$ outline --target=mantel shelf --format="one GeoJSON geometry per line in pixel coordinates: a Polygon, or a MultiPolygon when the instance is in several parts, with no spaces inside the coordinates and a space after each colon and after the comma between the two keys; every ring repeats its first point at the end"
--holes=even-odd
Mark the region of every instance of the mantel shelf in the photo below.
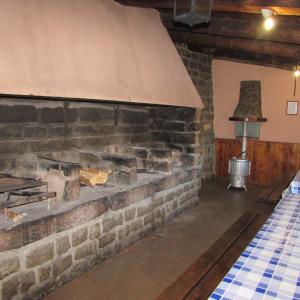
{"type": "Polygon", "coordinates": [[[261,117],[230,117],[229,119],[230,121],[245,122],[266,122],[267,120],[267,118],[261,117]]]}

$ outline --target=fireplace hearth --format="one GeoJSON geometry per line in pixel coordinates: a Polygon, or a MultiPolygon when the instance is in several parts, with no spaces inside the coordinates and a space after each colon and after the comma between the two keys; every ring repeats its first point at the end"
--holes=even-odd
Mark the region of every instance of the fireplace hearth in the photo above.
{"type": "MultiPolygon", "coordinates": [[[[201,130],[195,109],[172,107],[154,107],[131,105],[120,105],[117,116],[113,105],[105,103],[70,102],[67,106],[61,101],[22,100],[22,106],[17,99],[3,99],[0,103],[0,108],[5,105],[5,124],[1,124],[1,109],[0,113],[0,128],[10,128],[5,138],[0,141],[0,172],[16,180],[26,179],[35,184],[30,191],[26,188],[17,192],[23,201],[22,205],[2,206],[8,214],[0,214],[0,250],[2,254],[0,261],[0,274],[3,267],[9,270],[0,281],[0,289],[3,296],[13,293],[19,297],[36,298],[119,251],[197,204],[201,187],[202,163],[201,130]],[[80,168],[100,170],[108,173],[107,182],[92,187],[80,183],[80,168]],[[21,289],[9,290],[10,282],[19,282],[20,286],[25,274],[30,274],[32,281],[26,291],[21,289]],[[49,193],[47,198],[42,194],[38,197],[38,193],[49,193]],[[19,267],[10,270],[11,265],[19,267]],[[43,272],[49,270],[47,277],[43,272]]],[[[7,201],[7,193],[0,189],[0,203],[7,201]]],[[[11,198],[16,198],[15,193],[11,198]]]]}

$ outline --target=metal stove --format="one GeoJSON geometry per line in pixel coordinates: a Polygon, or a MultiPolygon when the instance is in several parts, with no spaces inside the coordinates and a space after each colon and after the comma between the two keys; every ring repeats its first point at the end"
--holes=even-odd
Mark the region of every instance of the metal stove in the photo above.
{"type": "Polygon", "coordinates": [[[243,126],[242,147],[240,157],[232,157],[229,161],[228,169],[228,173],[230,176],[230,182],[227,188],[227,191],[230,187],[239,188],[243,188],[247,192],[246,182],[251,170],[251,161],[247,159],[247,122],[264,122],[268,119],[264,118],[242,118],[232,117],[228,119],[231,121],[236,121],[243,122],[243,126]]]}

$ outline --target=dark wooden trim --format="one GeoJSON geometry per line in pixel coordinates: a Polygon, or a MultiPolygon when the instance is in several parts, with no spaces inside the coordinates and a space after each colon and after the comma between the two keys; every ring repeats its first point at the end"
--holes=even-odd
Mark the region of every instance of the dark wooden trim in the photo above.
{"type": "Polygon", "coordinates": [[[249,243],[251,241],[270,215],[272,211],[271,207],[268,211],[260,213],[258,216],[243,233],[221,258],[211,269],[206,275],[190,292],[184,299],[190,300],[194,299],[201,300],[206,300],[209,296],[215,289],[223,278],[227,273],[243,251],[249,243]]]}
{"type": "MultiPolygon", "coordinates": [[[[273,9],[277,14],[284,15],[296,15],[300,16],[300,6],[299,1],[295,0],[247,0],[243,1],[239,0],[215,0],[213,6],[213,11],[237,12],[244,13],[260,13],[260,9],[267,7],[273,9]]],[[[173,9],[173,0],[115,0],[124,5],[139,7],[154,8],[161,10],[172,11],[173,9]]],[[[181,9],[185,9],[188,7],[186,2],[179,1],[178,7],[181,9]]]]}
{"type": "MultiPolygon", "coordinates": [[[[300,143],[275,142],[269,141],[261,141],[252,139],[248,139],[247,148],[247,157],[252,162],[251,167],[251,173],[248,178],[248,182],[261,185],[267,186],[276,181],[276,179],[280,178],[287,174],[292,174],[297,172],[300,167],[300,143]]],[[[228,177],[228,162],[231,157],[240,155],[241,143],[240,139],[231,139],[215,138],[216,160],[216,168],[217,176],[224,177],[228,177]]]]}
{"type": "Polygon", "coordinates": [[[169,300],[184,299],[191,291],[207,274],[218,262],[222,257],[247,229],[253,222],[257,218],[258,214],[252,211],[248,211],[240,218],[225,232],[221,238],[220,238],[206,251],[175,281],[165,290],[158,296],[157,300],[169,300]]]}

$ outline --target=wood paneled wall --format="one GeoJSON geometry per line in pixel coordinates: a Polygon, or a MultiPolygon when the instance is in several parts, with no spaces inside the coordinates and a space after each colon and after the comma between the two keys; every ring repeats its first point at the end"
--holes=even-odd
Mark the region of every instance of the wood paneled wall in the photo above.
{"type": "MultiPolygon", "coordinates": [[[[249,180],[249,182],[257,184],[266,185],[270,184],[274,180],[287,173],[296,173],[300,168],[300,144],[260,141],[249,139],[247,147],[247,157],[251,160],[252,164],[251,174],[249,180]]],[[[216,141],[216,168],[217,176],[228,176],[228,162],[231,157],[240,155],[241,147],[241,141],[237,139],[222,139],[218,138],[216,141]]]]}

